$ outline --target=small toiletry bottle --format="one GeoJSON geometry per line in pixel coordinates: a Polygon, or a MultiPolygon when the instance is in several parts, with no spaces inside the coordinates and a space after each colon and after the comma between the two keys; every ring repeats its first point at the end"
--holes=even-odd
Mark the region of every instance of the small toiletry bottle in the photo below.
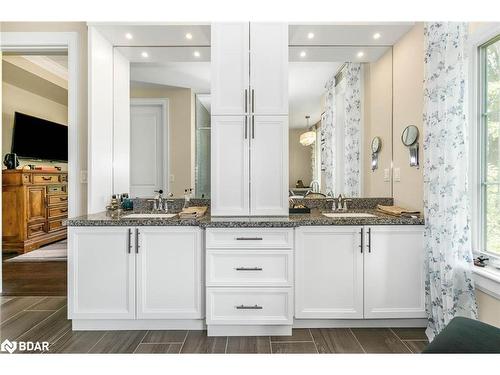
{"type": "Polygon", "coordinates": [[[190,197],[188,189],[185,189],[184,194],[184,204],[183,208],[188,208],[190,203],[190,197]]]}

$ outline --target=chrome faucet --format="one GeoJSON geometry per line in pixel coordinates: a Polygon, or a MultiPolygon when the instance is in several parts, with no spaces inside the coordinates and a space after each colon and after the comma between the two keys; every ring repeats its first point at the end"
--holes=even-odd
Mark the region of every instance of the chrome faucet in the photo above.
{"type": "Polygon", "coordinates": [[[321,192],[320,191],[320,186],[319,181],[315,180],[311,181],[311,182],[310,186],[312,190],[312,192],[317,193],[321,192]]]}

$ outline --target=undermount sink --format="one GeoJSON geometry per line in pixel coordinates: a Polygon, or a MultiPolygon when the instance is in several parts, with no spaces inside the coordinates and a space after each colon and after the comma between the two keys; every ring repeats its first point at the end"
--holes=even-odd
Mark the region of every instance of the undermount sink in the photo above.
{"type": "Polygon", "coordinates": [[[133,213],[135,214],[131,214],[123,216],[125,218],[138,219],[142,218],[149,219],[167,219],[175,217],[178,214],[172,213],[133,213]]]}
{"type": "Polygon", "coordinates": [[[323,215],[329,218],[370,218],[375,217],[377,216],[372,214],[366,213],[341,212],[339,213],[323,213],[323,215]]]}

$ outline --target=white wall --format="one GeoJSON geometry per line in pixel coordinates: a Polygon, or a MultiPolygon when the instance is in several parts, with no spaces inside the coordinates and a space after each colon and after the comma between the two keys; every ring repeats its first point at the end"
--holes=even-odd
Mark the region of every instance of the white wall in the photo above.
{"type": "Polygon", "coordinates": [[[114,114],[113,137],[113,189],[114,193],[119,193],[130,192],[130,62],[116,49],[114,49],[114,66],[113,70],[114,78],[114,101],[113,110],[114,114]]]}
{"type": "Polygon", "coordinates": [[[109,203],[113,192],[113,46],[93,27],[89,27],[89,117],[88,170],[88,213],[102,212],[109,203]]]}

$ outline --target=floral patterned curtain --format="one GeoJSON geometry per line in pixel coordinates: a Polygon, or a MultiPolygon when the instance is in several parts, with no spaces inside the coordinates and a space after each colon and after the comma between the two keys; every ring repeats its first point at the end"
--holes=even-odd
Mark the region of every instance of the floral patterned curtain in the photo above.
{"type": "Polygon", "coordinates": [[[425,230],[424,235],[426,278],[425,290],[428,321],[427,336],[431,339],[444,328],[453,317],[458,316],[477,318],[477,312],[472,275],[471,231],[470,227],[467,176],[468,156],[466,103],[466,88],[467,66],[466,54],[467,24],[451,22],[449,23],[426,23],[424,30],[424,62],[425,66],[424,81],[424,197],[425,230]]]}
{"type": "Polygon", "coordinates": [[[360,197],[360,147],[361,125],[361,64],[357,63],[347,63],[344,71],[346,83],[345,88],[344,109],[345,119],[344,134],[345,132],[344,151],[344,195],[351,197],[360,197]]]}
{"type": "Polygon", "coordinates": [[[334,181],[335,171],[335,154],[334,149],[335,121],[335,79],[331,78],[326,84],[325,110],[321,118],[321,166],[322,176],[324,180],[324,187],[325,191],[334,193],[335,187],[334,181]]]}

